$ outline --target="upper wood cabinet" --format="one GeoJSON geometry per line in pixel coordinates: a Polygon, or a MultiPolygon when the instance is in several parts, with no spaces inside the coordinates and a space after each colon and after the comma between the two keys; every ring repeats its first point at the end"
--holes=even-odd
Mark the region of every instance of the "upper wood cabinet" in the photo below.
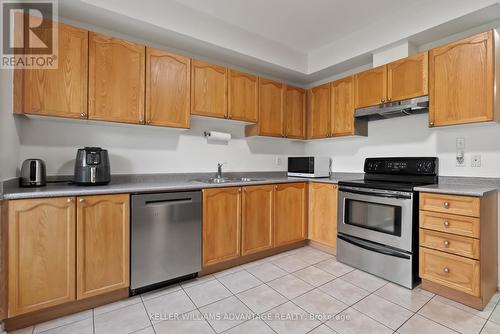
{"type": "Polygon", "coordinates": [[[82,299],[124,288],[129,287],[130,263],[129,247],[130,241],[130,214],[129,195],[106,195],[102,196],[90,196],[77,198],[77,298],[82,299]]]}
{"type": "Polygon", "coordinates": [[[238,120],[250,122],[258,122],[258,77],[253,75],[229,69],[228,78],[229,76],[228,93],[228,118],[238,120]]]}
{"type": "Polygon", "coordinates": [[[8,316],[11,317],[57,305],[75,300],[75,222],[76,224],[74,198],[60,198],[8,201],[8,316]]]}
{"type": "Polygon", "coordinates": [[[307,230],[307,191],[305,183],[290,183],[290,184],[275,185],[274,225],[274,242],[276,247],[307,239],[306,238],[307,230]]]}
{"type": "Polygon", "coordinates": [[[249,186],[243,188],[242,214],[242,232],[241,255],[246,255],[273,248],[273,229],[274,185],[260,185],[258,186],[249,186]]]}
{"type": "Polygon", "coordinates": [[[331,123],[331,98],[330,83],[315,87],[308,91],[308,138],[312,139],[319,138],[323,138],[331,136],[330,121],[331,123]]]}
{"type": "Polygon", "coordinates": [[[286,132],[285,134],[287,138],[304,139],[306,138],[306,94],[304,89],[299,88],[287,85],[285,89],[285,112],[284,114],[286,122],[286,132]]]}
{"type": "Polygon", "coordinates": [[[146,124],[151,125],[181,128],[190,128],[190,100],[191,62],[190,58],[172,54],[161,50],[150,48],[146,48],[146,124]]]}
{"type": "Polygon", "coordinates": [[[262,78],[259,78],[259,135],[265,136],[282,137],[284,136],[284,86],[282,83],[262,78]]]}
{"type": "Polygon", "coordinates": [[[128,123],[144,124],[145,73],[145,47],[131,42],[91,32],[89,46],[89,119],[128,123]]]}
{"type": "Polygon", "coordinates": [[[331,247],[336,247],[337,227],[337,213],[338,191],[338,186],[333,184],[321,183],[309,183],[309,202],[308,239],[318,242],[331,247]]]}
{"type": "Polygon", "coordinates": [[[191,73],[192,77],[191,82],[191,114],[196,115],[223,118],[227,118],[227,68],[197,60],[193,60],[191,73]]]}
{"type": "Polygon", "coordinates": [[[494,116],[494,48],[493,31],[488,31],[429,51],[429,123],[430,127],[487,121],[493,120],[494,116]]]}
{"type": "Polygon", "coordinates": [[[340,136],[355,135],[354,103],[354,80],[352,76],[350,76],[343,79],[335,81],[331,83],[331,127],[333,136],[340,136]]]}
{"type": "MultiPolygon", "coordinates": [[[[14,74],[15,81],[14,85],[15,107],[14,111],[17,113],[87,119],[88,61],[88,31],[72,27],[64,24],[54,23],[54,27],[58,34],[58,67],[54,69],[15,69],[14,74]]],[[[41,28],[43,33],[52,33],[52,28],[41,28]]]]}
{"type": "Polygon", "coordinates": [[[397,101],[421,96],[428,95],[428,52],[422,52],[409,57],[398,60],[387,64],[387,82],[388,86],[387,91],[387,101],[397,101]]]}
{"type": "Polygon", "coordinates": [[[355,109],[380,104],[386,102],[387,98],[387,66],[383,65],[354,75],[355,104],[355,109]]]}
{"type": "Polygon", "coordinates": [[[232,187],[228,188],[203,189],[203,266],[211,265],[240,257],[241,224],[241,188],[232,187]]]}

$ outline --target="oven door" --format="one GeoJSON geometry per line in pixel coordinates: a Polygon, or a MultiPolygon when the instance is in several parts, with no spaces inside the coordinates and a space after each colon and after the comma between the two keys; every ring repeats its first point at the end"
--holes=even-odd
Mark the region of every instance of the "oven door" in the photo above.
{"type": "Polygon", "coordinates": [[[339,199],[338,232],[346,235],[351,236],[410,252],[412,251],[413,198],[413,192],[406,192],[371,189],[344,186],[339,188],[339,199]]]}

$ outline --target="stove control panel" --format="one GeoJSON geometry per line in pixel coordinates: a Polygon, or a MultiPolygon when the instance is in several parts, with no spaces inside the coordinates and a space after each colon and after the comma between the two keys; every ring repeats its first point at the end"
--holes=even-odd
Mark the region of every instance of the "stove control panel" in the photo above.
{"type": "Polygon", "coordinates": [[[365,173],[378,174],[390,174],[413,175],[438,175],[438,158],[432,157],[417,157],[413,158],[366,158],[364,168],[365,173]]]}

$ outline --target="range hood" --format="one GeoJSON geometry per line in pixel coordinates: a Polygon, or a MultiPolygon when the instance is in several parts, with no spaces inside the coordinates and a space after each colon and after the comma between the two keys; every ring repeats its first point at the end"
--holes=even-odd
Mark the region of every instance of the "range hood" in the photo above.
{"type": "Polygon", "coordinates": [[[377,120],[386,119],[405,116],[425,113],[428,112],[429,102],[428,95],[416,98],[393,102],[384,103],[379,105],[362,108],[355,110],[355,119],[377,120]]]}

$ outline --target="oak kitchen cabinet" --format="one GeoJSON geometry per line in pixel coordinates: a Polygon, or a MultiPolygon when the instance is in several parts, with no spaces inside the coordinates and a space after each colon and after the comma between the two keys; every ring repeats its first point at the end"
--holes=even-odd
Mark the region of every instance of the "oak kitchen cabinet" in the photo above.
{"type": "Polygon", "coordinates": [[[309,184],[309,193],[308,198],[309,202],[308,239],[315,241],[330,247],[336,247],[337,227],[337,214],[338,192],[338,186],[335,184],[313,182],[309,184]]]}
{"type": "Polygon", "coordinates": [[[274,220],[273,216],[274,210],[274,185],[259,185],[253,186],[243,187],[242,210],[242,233],[241,254],[242,256],[273,248],[274,244],[273,239],[273,232],[274,220]]]}
{"type": "MultiPolygon", "coordinates": [[[[331,83],[331,122],[330,126],[332,136],[344,136],[357,134],[356,133],[354,114],[354,80],[352,76],[350,76],[331,83]]],[[[356,121],[360,123],[364,121],[356,121]]]]}
{"type": "Polygon", "coordinates": [[[429,55],[429,126],[433,127],[476,122],[490,121],[494,119],[494,75],[494,31],[489,31],[430,50],[429,55]]]}
{"type": "Polygon", "coordinates": [[[190,126],[191,66],[191,59],[187,57],[177,55],[164,51],[152,48],[146,48],[146,124],[151,125],[181,128],[189,128],[190,126]]]}
{"type": "Polygon", "coordinates": [[[8,316],[11,317],[35,311],[73,301],[76,299],[76,246],[76,209],[73,197],[60,198],[8,201],[8,316]]]}
{"type": "Polygon", "coordinates": [[[285,135],[287,138],[302,139],[306,139],[306,93],[304,89],[299,88],[287,85],[285,89],[285,110],[284,114],[285,120],[285,135]]]}
{"type": "Polygon", "coordinates": [[[227,68],[198,60],[193,60],[191,72],[191,114],[195,115],[222,118],[227,118],[227,109],[228,105],[227,100],[227,82],[228,84],[227,68]]]}
{"type": "MultiPolygon", "coordinates": [[[[54,69],[15,69],[14,74],[14,113],[27,114],[87,119],[88,63],[88,31],[63,24],[56,24],[58,36],[58,67],[54,69]]],[[[42,29],[44,33],[52,33],[52,28],[42,29]]]]}
{"type": "Polygon", "coordinates": [[[428,52],[422,52],[387,64],[387,101],[395,101],[428,95],[428,52]]]}
{"type": "Polygon", "coordinates": [[[263,78],[259,78],[259,120],[257,124],[253,125],[248,125],[245,132],[246,136],[256,136],[285,137],[284,122],[284,93],[285,85],[279,82],[263,78]]]}
{"type": "Polygon", "coordinates": [[[9,318],[98,295],[129,287],[129,195],[50,198],[7,201],[8,219],[8,314],[9,318]]]}
{"type": "Polygon", "coordinates": [[[354,75],[355,103],[355,109],[375,105],[386,102],[387,98],[387,66],[383,65],[354,75]]]}
{"type": "Polygon", "coordinates": [[[275,247],[281,246],[306,239],[307,217],[307,189],[305,183],[291,183],[285,184],[275,185],[274,214],[274,243],[275,247]]]}
{"type": "Polygon", "coordinates": [[[308,128],[308,133],[307,137],[311,139],[330,137],[331,133],[330,123],[331,121],[331,91],[330,82],[313,88],[308,91],[308,120],[307,124],[308,128]]]}
{"type": "Polygon", "coordinates": [[[422,279],[422,288],[441,295],[480,310],[483,310],[497,290],[498,278],[498,195],[496,191],[481,197],[448,195],[432,193],[420,193],[419,274],[422,279]]]}
{"type": "Polygon", "coordinates": [[[89,119],[126,123],[143,124],[144,120],[145,74],[145,46],[134,43],[128,41],[91,32],[89,46],[89,119]]]}
{"type": "Polygon", "coordinates": [[[235,187],[227,187],[229,188],[205,189],[203,191],[203,258],[203,267],[208,266],[236,258],[240,256],[241,252],[240,248],[241,232],[241,188],[235,187]]]}
{"type": "Polygon", "coordinates": [[[77,203],[77,299],[82,299],[129,287],[130,266],[129,253],[130,227],[130,216],[129,195],[104,195],[96,196],[78,197],[77,203]]]}
{"type": "Polygon", "coordinates": [[[230,119],[256,123],[258,120],[258,114],[259,108],[258,104],[259,98],[258,90],[259,90],[258,78],[257,76],[229,69],[228,78],[228,113],[227,117],[230,119]]]}

